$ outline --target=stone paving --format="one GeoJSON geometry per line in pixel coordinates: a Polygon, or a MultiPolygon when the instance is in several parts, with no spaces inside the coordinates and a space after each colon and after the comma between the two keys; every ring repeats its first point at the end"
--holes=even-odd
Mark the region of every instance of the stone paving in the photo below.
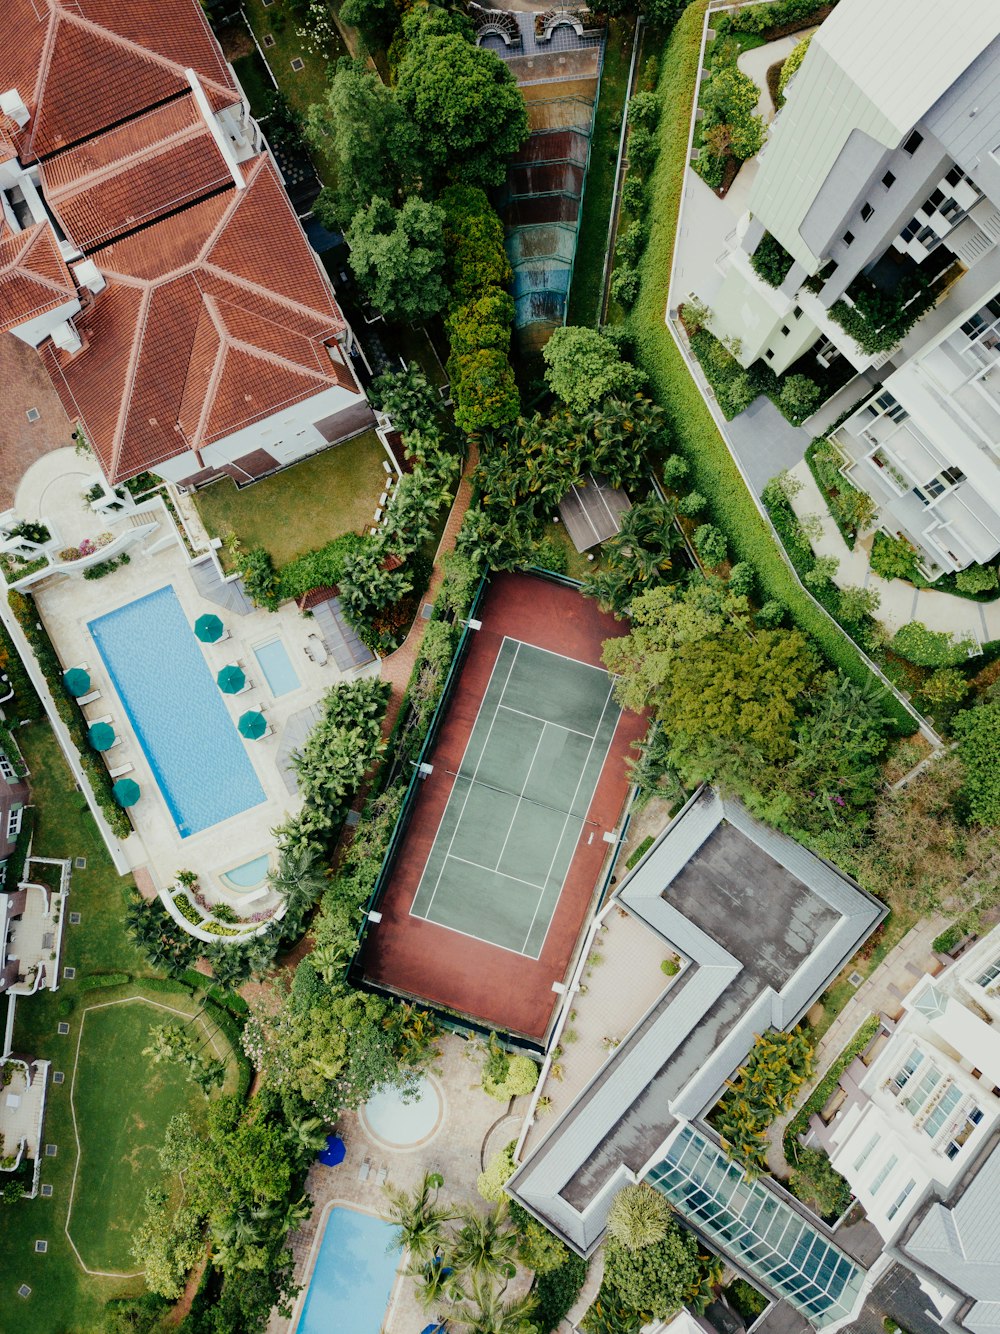
{"type": "Polygon", "coordinates": [[[6,334],[0,337],[0,403],[3,413],[3,428],[0,432],[0,512],[11,507],[18,482],[31,465],[50,451],[71,445],[72,426],[36,351],[16,337],[6,334]],[[27,417],[28,409],[36,409],[40,415],[37,421],[30,422],[27,417]]]}
{"type": "Polygon", "coordinates": [[[839,561],[834,581],[838,586],[862,586],[876,590],[881,600],[876,618],[893,631],[911,621],[920,621],[933,631],[946,631],[959,637],[971,636],[981,643],[1000,638],[1000,598],[986,604],[935,590],[920,590],[900,579],[887,580],[872,572],[869,561],[873,534],[860,537],[853,551],[846,544],[806,463],[802,461],[788,471],[801,483],[801,489],[790,503],[798,516],[819,515],[822,533],[812,544],[817,555],[831,555],[839,561]]]}

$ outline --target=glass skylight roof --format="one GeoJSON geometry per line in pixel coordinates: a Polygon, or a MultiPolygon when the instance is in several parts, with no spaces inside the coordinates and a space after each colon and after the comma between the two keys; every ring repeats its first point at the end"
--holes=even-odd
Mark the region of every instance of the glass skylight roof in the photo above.
{"type": "Polygon", "coordinates": [[[818,1329],[850,1315],[860,1295],[865,1273],[783,1200],[759,1182],[748,1180],[743,1170],[727,1159],[720,1149],[690,1126],[684,1126],[674,1139],[664,1159],[652,1169],[647,1178],[696,1227],[726,1255],[780,1297],[785,1298],[818,1329]]]}

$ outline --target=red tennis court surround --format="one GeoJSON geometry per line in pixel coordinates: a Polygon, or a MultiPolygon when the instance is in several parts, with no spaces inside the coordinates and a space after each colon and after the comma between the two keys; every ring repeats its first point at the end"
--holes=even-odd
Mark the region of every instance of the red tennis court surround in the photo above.
{"type": "Polygon", "coordinates": [[[540,1042],[545,1039],[558,999],[552,983],[564,981],[580,934],[587,920],[610,846],[602,836],[619,825],[628,788],[625,759],[645,729],[645,719],[623,712],[614,730],[538,958],[532,958],[410,912],[459,772],[488,688],[495,697],[498,684],[491,683],[503,643],[513,641],[600,668],[602,641],[625,633],[626,628],[572,588],[524,573],[495,575],[477,614],[483,629],[472,633],[470,646],[428,762],[434,766],[433,778],[417,785],[411,817],[378,907],[383,920],[369,927],[359,963],[363,977],[376,984],[540,1042]]]}

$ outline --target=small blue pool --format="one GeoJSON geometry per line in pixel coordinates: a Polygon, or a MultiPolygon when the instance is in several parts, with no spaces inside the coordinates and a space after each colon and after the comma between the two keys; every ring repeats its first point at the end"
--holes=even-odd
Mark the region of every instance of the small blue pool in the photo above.
{"type": "Polygon", "coordinates": [[[379,1334],[382,1329],[401,1254],[398,1248],[390,1248],[395,1228],[385,1220],[339,1205],[332,1208],[327,1217],[308,1291],[295,1334],[379,1334]]]}
{"type": "Polygon", "coordinates": [[[181,836],[187,837],[264,802],[266,797],[173,587],[167,586],[89,623],[89,629],[181,836]]]}
{"type": "Polygon", "coordinates": [[[299,688],[301,683],[282,640],[276,638],[254,647],[254,653],[263,674],[273,695],[277,697],[291,692],[299,688]]]}
{"type": "Polygon", "coordinates": [[[248,891],[255,890],[263,886],[267,878],[270,859],[268,854],[264,854],[254,859],[228,870],[220,875],[220,879],[225,883],[227,887],[235,891],[248,891]]]}

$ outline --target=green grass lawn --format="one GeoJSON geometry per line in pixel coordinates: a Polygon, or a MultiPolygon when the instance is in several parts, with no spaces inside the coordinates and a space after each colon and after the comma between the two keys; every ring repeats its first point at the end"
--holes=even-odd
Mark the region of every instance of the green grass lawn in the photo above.
{"type": "Polygon", "coordinates": [[[599,317],[605,249],[613,198],[621,122],[624,112],[634,30],[634,19],[610,19],[597,110],[595,117],[567,318],[568,324],[595,325],[599,317]]]}
{"type": "Polygon", "coordinates": [[[265,113],[268,95],[274,91],[274,86],[269,78],[265,64],[258,52],[254,49],[251,53],[237,58],[232,62],[238,79],[249,100],[251,111],[257,118],[265,113]]]}
{"type": "MultiPolygon", "coordinates": [[[[677,23],[662,54],[659,90],[661,100],[660,153],[649,184],[649,242],[640,264],[641,290],[629,321],[639,360],[650,379],[654,397],[666,410],[672,438],[691,466],[690,485],[708,497],[712,520],[726,533],[732,559],[752,562],[765,597],[783,602],[797,625],[813,639],[827,658],[858,683],[867,683],[872,677],[852,640],[812,602],[790,573],[732,458],[665,323],[665,309],[681,193],[687,161],[687,136],[698,69],[701,29],[707,0],[693,0],[677,23]]],[[[886,692],[885,709],[901,732],[912,733],[916,725],[901,704],[886,692]]]]}
{"type": "MultiPolygon", "coordinates": [[[[0,1208],[0,1328],[6,1328],[6,1316],[20,1334],[89,1334],[99,1328],[101,1307],[109,1297],[144,1289],[141,1280],[120,1280],[87,1275],[79,1265],[65,1233],[76,1155],[70,1095],[74,1056],[85,1006],[142,990],[142,981],[114,991],[81,991],[80,980],[91,972],[127,972],[142,979],[150,972],[123,929],[123,890],[132,880],[119,878],[47,723],[35,723],[17,733],[28,764],[36,810],[35,855],[86,859],[86,868],[73,870],[68,910],[81,912],[80,925],[65,924],[63,964],[77,968],[77,980],[63,982],[56,993],[43,992],[17,1005],[14,1049],[51,1060],[53,1070],[66,1073],[65,1083],[49,1086],[44,1140],[59,1147],[56,1157],[44,1159],[42,1182],[53,1185],[53,1195],[0,1208]],[[23,1301],[15,1294],[22,1282],[32,1286],[31,1298],[23,1301]],[[34,1253],[35,1239],[48,1240],[47,1254],[34,1253]],[[67,1036],[56,1033],[61,1019],[71,1026],[67,1036]]],[[[85,1044],[108,1087],[107,1098],[98,1100],[98,1112],[83,1124],[88,1143],[99,1145],[106,1134],[111,1110],[129,1091],[122,1064],[132,1058],[120,1042],[108,1050],[93,1043],[94,1029],[85,1044]]],[[[183,996],[149,993],[154,1000],[192,1010],[195,1004],[183,996]]],[[[118,1207],[109,1193],[105,1209],[118,1207]]]]}
{"type": "MultiPolygon", "coordinates": [[[[70,1235],[87,1268],[128,1274],[137,1268],[129,1250],[131,1237],[142,1216],[144,1191],[164,1178],[157,1155],[170,1117],[186,1109],[197,1119],[203,1116],[207,1099],[177,1065],[152,1065],[142,1051],[149,1045],[151,1028],[165,1022],[188,1023],[198,1007],[188,997],[165,994],[152,1000],[137,998],[107,1002],[98,991],[82,1017],[82,1037],[71,1085],[81,1148],[69,1227],[70,1235]]],[[[228,1043],[213,1028],[221,1057],[229,1052],[228,1043]]],[[[235,1069],[231,1067],[228,1079],[230,1091],[235,1084],[235,1069]]],[[[207,1036],[203,1019],[192,1021],[207,1036]]],[[[122,994],[135,993],[130,986],[122,994]]]]}
{"type": "MultiPolygon", "coordinates": [[[[327,67],[348,52],[337,32],[326,49],[314,52],[298,32],[301,21],[297,20],[285,0],[276,0],[266,8],[261,0],[244,0],[243,8],[257,40],[265,50],[265,57],[282,91],[292,109],[304,115],[310,105],[322,100],[328,87],[327,67]],[[303,68],[298,71],[292,69],[291,62],[297,59],[303,60],[303,68]],[[267,47],[264,36],[273,36],[274,44],[267,47]]],[[[331,158],[312,147],[310,151],[320,176],[326,184],[334,184],[335,168],[331,158]]]]}
{"type": "Polygon", "coordinates": [[[371,525],[386,475],[381,463],[386,454],[374,430],[327,450],[240,491],[226,478],[196,493],[195,500],[209,534],[223,538],[234,531],[245,547],[264,546],[278,569],[302,553],[320,547],[345,532],[364,532],[371,525]]]}

